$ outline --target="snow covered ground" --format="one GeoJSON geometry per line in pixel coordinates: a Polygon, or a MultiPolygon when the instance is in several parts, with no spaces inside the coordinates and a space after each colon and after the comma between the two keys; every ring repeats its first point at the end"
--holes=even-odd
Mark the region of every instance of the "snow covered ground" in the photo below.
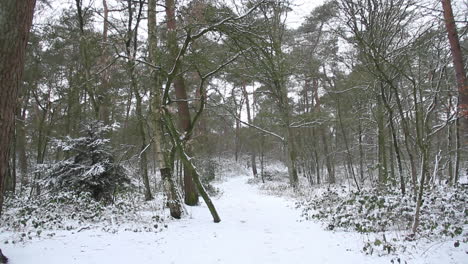
{"type": "MultiPolygon", "coordinates": [[[[59,231],[54,237],[31,241],[24,244],[2,244],[0,247],[9,258],[11,264],[37,264],[110,263],[114,264],[125,263],[156,263],[160,264],[181,263],[244,263],[296,263],[393,263],[398,263],[395,256],[378,257],[365,255],[361,252],[364,237],[358,233],[348,232],[332,232],[323,230],[320,224],[308,221],[299,223],[299,210],[294,209],[294,201],[279,197],[271,196],[262,193],[254,186],[247,184],[247,177],[233,177],[217,186],[224,192],[222,196],[214,201],[222,219],[222,223],[214,224],[205,206],[188,207],[189,216],[181,220],[171,221],[167,230],[158,233],[122,231],[114,234],[95,230],[85,230],[81,232],[59,231]]],[[[402,263],[439,263],[468,263],[468,255],[462,251],[453,252],[449,250],[450,245],[440,243],[421,254],[402,257],[402,263]]],[[[5,240],[9,234],[0,234],[0,241],[5,240]]]]}

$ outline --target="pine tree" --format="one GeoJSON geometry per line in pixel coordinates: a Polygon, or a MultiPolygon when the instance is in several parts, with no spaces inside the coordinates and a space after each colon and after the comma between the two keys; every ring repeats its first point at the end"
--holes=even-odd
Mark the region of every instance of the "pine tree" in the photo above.
{"type": "Polygon", "coordinates": [[[56,142],[59,148],[66,152],[72,153],[69,158],[58,162],[50,167],[50,172],[46,178],[46,185],[53,190],[68,189],[80,192],[89,192],[96,201],[102,201],[107,204],[112,201],[113,194],[117,191],[130,187],[131,183],[124,168],[115,162],[109,146],[109,139],[104,138],[104,134],[108,132],[110,127],[104,125],[100,122],[94,121],[84,126],[82,137],[74,138],[69,137],[64,140],[57,140],[56,142]]]}

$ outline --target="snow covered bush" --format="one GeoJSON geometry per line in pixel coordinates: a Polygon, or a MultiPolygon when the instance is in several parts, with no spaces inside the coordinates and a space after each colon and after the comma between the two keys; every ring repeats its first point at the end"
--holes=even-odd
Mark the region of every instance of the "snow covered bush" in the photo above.
{"type": "Polygon", "coordinates": [[[105,205],[97,201],[87,192],[78,193],[69,191],[64,191],[54,194],[47,194],[31,199],[25,196],[21,196],[6,200],[5,209],[0,219],[0,232],[11,231],[15,234],[8,239],[11,243],[22,242],[41,237],[51,237],[55,235],[57,231],[65,230],[75,232],[79,232],[86,229],[100,229],[106,232],[116,232],[120,230],[131,231],[143,231],[156,232],[166,227],[161,209],[148,207],[155,205],[152,203],[138,203],[133,195],[123,195],[116,199],[113,204],[105,205]]]}
{"type": "Polygon", "coordinates": [[[63,140],[56,140],[57,147],[64,151],[70,158],[57,162],[49,167],[44,181],[46,186],[56,192],[66,190],[89,193],[94,200],[108,203],[112,201],[114,194],[131,186],[131,182],[124,167],[114,161],[109,144],[109,140],[103,136],[109,131],[110,127],[106,126],[99,122],[91,122],[83,126],[85,127],[82,131],[83,137],[73,138],[68,137],[63,140]]]}
{"type": "Polygon", "coordinates": [[[253,178],[249,179],[248,183],[253,184],[260,184],[259,189],[271,195],[280,196],[287,196],[294,197],[295,190],[290,186],[289,181],[287,167],[280,162],[274,162],[266,166],[263,171],[263,177],[260,169],[258,178],[253,178]]]}
{"type": "MultiPolygon", "coordinates": [[[[313,197],[307,201],[299,202],[297,206],[302,208],[302,216],[307,220],[317,219],[325,222],[328,229],[332,230],[336,229],[353,230],[363,233],[391,231],[409,231],[414,217],[415,202],[412,196],[401,196],[400,192],[384,191],[376,189],[364,190],[360,193],[354,192],[344,194],[334,189],[330,189],[313,197]]],[[[422,237],[440,236],[452,238],[461,235],[468,237],[468,233],[466,229],[468,225],[468,191],[466,187],[461,186],[456,188],[442,187],[436,188],[430,192],[426,192],[421,213],[418,235],[422,237]]]]}
{"type": "Polygon", "coordinates": [[[217,174],[219,179],[220,166],[219,162],[214,159],[202,159],[198,161],[197,162],[197,167],[198,167],[201,178],[202,183],[209,195],[215,196],[219,194],[219,189],[212,185],[212,183],[217,177],[216,178],[217,174]]]}
{"type": "Polygon", "coordinates": [[[215,180],[217,172],[218,174],[220,165],[216,160],[212,159],[202,160],[200,165],[202,179],[201,179],[204,184],[210,183],[211,182],[215,180]]]}

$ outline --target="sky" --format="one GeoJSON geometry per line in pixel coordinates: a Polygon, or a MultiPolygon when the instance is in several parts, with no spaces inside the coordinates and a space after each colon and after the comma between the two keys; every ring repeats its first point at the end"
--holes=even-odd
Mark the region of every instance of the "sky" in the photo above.
{"type": "MultiPolygon", "coordinates": [[[[295,28],[299,27],[305,16],[309,15],[313,9],[315,7],[323,3],[325,0],[291,0],[292,6],[293,11],[288,14],[287,23],[289,28],[295,28]]],[[[40,12],[40,15],[35,17],[37,21],[43,22],[47,21],[49,16],[57,16],[62,12],[60,11],[64,9],[74,5],[74,1],[70,0],[50,0],[49,2],[52,8],[46,8],[40,12]]],[[[84,0],[84,5],[82,6],[87,6],[90,1],[96,6],[102,6],[102,0],[84,0]]],[[[112,0],[107,1],[112,2],[112,0]]]]}
{"type": "Polygon", "coordinates": [[[292,28],[296,28],[299,27],[304,19],[304,17],[309,15],[314,8],[322,4],[323,4],[324,0],[292,0],[292,7],[293,11],[288,14],[288,17],[286,22],[288,27],[292,28]]]}

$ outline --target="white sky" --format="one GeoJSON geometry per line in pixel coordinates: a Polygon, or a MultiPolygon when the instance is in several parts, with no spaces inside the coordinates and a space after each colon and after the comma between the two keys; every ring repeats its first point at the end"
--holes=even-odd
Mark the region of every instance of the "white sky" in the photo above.
{"type": "Polygon", "coordinates": [[[314,8],[322,4],[323,4],[324,0],[292,0],[292,7],[293,11],[288,14],[288,17],[286,22],[288,27],[293,28],[295,28],[299,27],[304,20],[304,17],[309,15],[314,8]]]}
{"type": "MultiPolygon", "coordinates": [[[[291,0],[292,6],[293,11],[288,14],[287,23],[289,28],[295,28],[299,27],[303,20],[305,16],[309,15],[314,8],[324,2],[324,0],[291,0]]],[[[39,14],[36,13],[35,20],[40,23],[47,21],[51,17],[58,17],[63,9],[67,8],[74,5],[74,0],[50,0],[52,8],[47,7],[43,10],[39,11],[39,14]]],[[[90,4],[97,7],[102,7],[102,0],[85,0],[83,4],[84,7],[89,6],[89,2],[90,4]]],[[[108,2],[113,2],[112,0],[108,2]]]]}

